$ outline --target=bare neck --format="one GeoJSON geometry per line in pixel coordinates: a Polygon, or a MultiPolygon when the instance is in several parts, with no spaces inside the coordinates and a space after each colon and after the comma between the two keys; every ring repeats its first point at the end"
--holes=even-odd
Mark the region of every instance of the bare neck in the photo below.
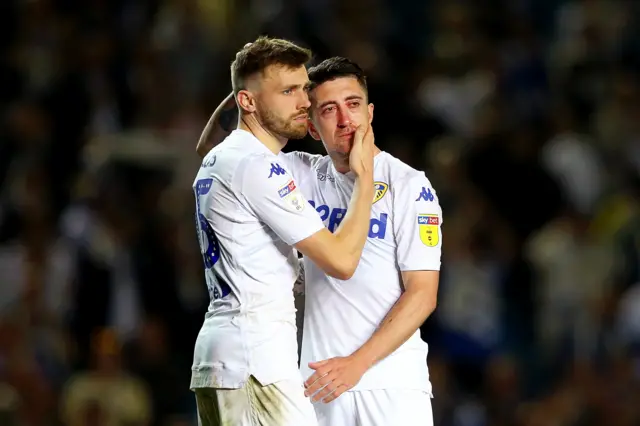
{"type": "Polygon", "coordinates": [[[280,153],[287,143],[288,140],[273,133],[266,129],[257,119],[253,114],[249,115],[241,114],[237,128],[251,133],[272,152],[276,155],[280,153]]]}

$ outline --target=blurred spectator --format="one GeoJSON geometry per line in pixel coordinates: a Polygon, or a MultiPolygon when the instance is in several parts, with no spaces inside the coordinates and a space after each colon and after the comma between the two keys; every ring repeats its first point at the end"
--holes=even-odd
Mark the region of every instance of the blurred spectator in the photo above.
{"type": "MultiPolygon", "coordinates": [[[[436,187],[444,209],[444,252],[439,307],[421,330],[430,347],[429,361],[434,387],[435,426],[634,426],[639,424],[640,296],[640,109],[640,3],[628,0],[351,1],[149,0],[115,1],[8,0],[1,4],[0,89],[0,425],[102,425],[195,426],[194,400],[188,386],[193,345],[208,302],[199,250],[194,231],[192,181],[199,162],[193,148],[210,113],[230,90],[229,65],[240,46],[262,33],[291,38],[315,50],[314,62],[328,55],[346,55],[359,62],[367,72],[371,100],[376,106],[374,125],[378,146],[425,172],[436,187]]],[[[322,152],[321,144],[306,138],[286,148],[322,152]]]]}
{"type": "Polygon", "coordinates": [[[66,385],[61,398],[61,411],[64,424],[71,426],[93,424],[98,423],[106,426],[117,425],[145,426],[151,424],[152,416],[150,396],[144,382],[122,370],[121,348],[115,333],[110,330],[104,330],[94,335],[92,343],[92,365],[88,371],[78,373],[72,376],[66,385]]]}

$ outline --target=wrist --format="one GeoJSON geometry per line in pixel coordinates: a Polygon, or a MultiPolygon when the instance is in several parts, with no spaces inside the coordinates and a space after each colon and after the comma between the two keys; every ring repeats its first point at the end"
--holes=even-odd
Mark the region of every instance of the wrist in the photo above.
{"type": "Polygon", "coordinates": [[[358,365],[362,367],[364,371],[368,370],[376,363],[376,359],[374,355],[368,351],[366,347],[363,346],[354,352],[351,356],[358,365]]]}
{"type": "Polygon", "coordinates": [[[356,181],[361,185],[368,190],[374,191],[373,190],[373,175],[372,171],[367,171],[356,175],[356,181]]]}

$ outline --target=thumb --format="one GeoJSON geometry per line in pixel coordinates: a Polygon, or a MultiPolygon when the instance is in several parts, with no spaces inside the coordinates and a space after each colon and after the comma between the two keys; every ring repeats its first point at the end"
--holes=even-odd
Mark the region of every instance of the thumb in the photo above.
{"type": "Polygon", "coordinates": [[[327,364],[328,360],[321,360],[323,361],[313,362],[309,362],[308,364],[309,368],[316,370],[326,364],[327,364]]]}

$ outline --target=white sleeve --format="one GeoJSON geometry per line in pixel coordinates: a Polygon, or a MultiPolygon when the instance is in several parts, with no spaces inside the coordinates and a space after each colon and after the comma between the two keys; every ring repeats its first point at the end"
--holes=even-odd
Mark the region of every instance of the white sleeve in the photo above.
{"type": "Polygon", "coordinates": [[[442,220],[442,211],[435,191],[426,176],[417,174],[395,186],[393,201],[394,221],[397,249],[397,261],[401,271],[426,270],[440,270],[441,258],[442,234],[441,230],[442,220]]]}
{"type": "Polygon", "coordinates": [[[296,181],[276,159],[263,156],[257,156],[248,160],[241,171],[242,175],[240,189],[241,195],[259,219],[273,230],[285,243],[292,245],[312,235],[322,229],[324,225],[316,211],[312,208],[298,187],[296,181]]]}
{"type": "Polygon", "coordinates": [[[317,155],[299,151],[293,151],[289,153],[282,153],[279,155],[283,157],[291,170],[288,170],[293,177],[298,182],[308,177],[310,172],[312,172],[314,164],[321,160],[324,157],[321,155],[317,155]]]}

